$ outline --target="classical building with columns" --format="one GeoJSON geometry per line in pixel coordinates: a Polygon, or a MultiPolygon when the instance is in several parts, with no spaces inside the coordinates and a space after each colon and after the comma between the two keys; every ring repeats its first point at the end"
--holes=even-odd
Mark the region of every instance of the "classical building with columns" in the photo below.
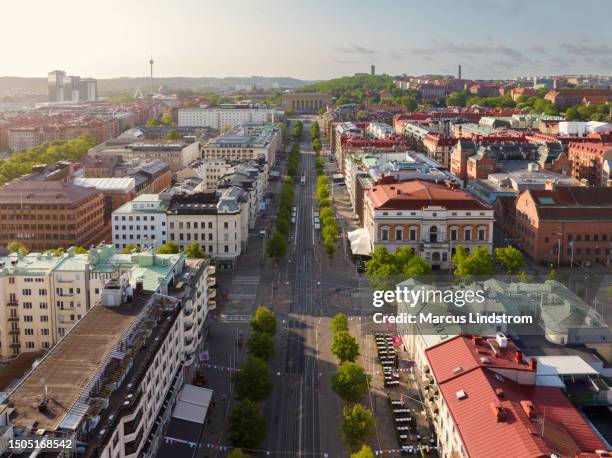
{"type": "Polygon", "coordinates": [[[322,93],[284,93],[282,96],[282,103],[285,110],[292,110],[297,113],[316,113],[322,108],[326,108],[327,105],[331,105],[332,99],[330,95],[322,93]]]}
{"type": "Polygon", "coordinates": [[[396,183],[376,184],[365,193],[364,200],[364,227],[368,229],[372,250],[381,246],[393,252],[400,247],[411,247],[415,253],[426,259],[434,269],[447,269],[451,267],[451,259],[460,244],[469,251],[481,246],[492,252],[493,236],[494,210],[464,191],[448,185],[421,180],[411,180],[396,183]]]}

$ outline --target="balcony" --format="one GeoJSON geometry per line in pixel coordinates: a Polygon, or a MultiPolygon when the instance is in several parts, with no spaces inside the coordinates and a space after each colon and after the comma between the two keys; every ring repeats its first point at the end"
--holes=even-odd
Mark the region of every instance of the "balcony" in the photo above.
{"type": "Polygon", "coordinates": [[[18,302],[16,301],[8,301],[6,305],[10,307],[16,307],[18,306],[18,302]]]}
{"type": "Polygon", "coordinates": [[[213,299],[209,299],[208,302],[208,310],[211,311],[216,309],[216,301],[213,299]]]}
{"type": "Polygon", "coordinates": [[[18,328],[14,329],[10,329],[8,332],[9,335],[16,335],[20,334],[20,329],[18,328]]]}
{"type": "Polygon", "coordinates": [[[19,317],[17,316],[9,316],[7,320],[10,322],[15,322],[19,321],[19,317]]]}
{"type": "Polygon", "coordinates": [[[211,265],[207,266],[207,271],[208,275],[215,275],[216,271],[216,267],[214,265],[211,265]]]}
{"type": "Polygon", "coordinates": [[[18,342],[13,342],[8,345],[12,348],[20,348],[21,346],[22,345],[18,342]]]}
{"type": "Polygon", "coordinates": [[[211,298],[217,297],[216,296],[216,289],[214,288],[208,288],[208,297],[211,298]]]}
{"type": "Polygon", "coordinates": [[[216,284],[216,277],[214,276],[209,276],[207,280],[207,283],[209,287],[215,286],[216,284]]]}
{"type": "Polygon", "coordinates": [[[184,332],[189,332],[193,327],[194,326],[193,323],[189,323],[185,324],[184,328],[184,332]]]}
{"type": "Polygon", "coordinates": [[[184,316],[187,317],[191,316],[193,314],[194,310],[194,308],[185,308],[184,311],[184,316]]]}

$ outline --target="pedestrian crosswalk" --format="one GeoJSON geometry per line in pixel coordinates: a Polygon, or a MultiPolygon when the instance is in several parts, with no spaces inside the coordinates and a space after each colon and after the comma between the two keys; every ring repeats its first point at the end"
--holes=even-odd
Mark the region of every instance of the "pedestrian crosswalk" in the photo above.
{"type": "Polygon", "coordinates": [[[241,314],[220,314],[219,317],[218,321],[221,322],[249,322],[251,319],[251,315],[241,314]]]}
{"type": "Polygon", "coordinates": [[[258,285],[260,281],[260,276],[258,275],[249,276],[247,275],[236,275],[238,276],[234,276],[232,283],[234,285],[258,285]]]}

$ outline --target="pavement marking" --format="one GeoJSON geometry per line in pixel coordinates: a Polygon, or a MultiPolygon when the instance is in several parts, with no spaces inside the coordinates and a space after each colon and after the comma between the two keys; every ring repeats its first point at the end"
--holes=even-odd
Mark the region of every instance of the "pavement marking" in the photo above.
{"type": "Polygon", "coordinates": [[[238,276],[235,276],[232,281],[232,284],[241,285],[258,285],[260,281],[260,277],[259,275],[251,276],[242,275],[238,276]]]}
{"type": "Polygon", "coordinates": [[[235,315],[227,314],[220,314],[219,317],[218,321],[221,322],[250,322],[251,318],[251,315],[243,315],[233,314],[235,315]]]}

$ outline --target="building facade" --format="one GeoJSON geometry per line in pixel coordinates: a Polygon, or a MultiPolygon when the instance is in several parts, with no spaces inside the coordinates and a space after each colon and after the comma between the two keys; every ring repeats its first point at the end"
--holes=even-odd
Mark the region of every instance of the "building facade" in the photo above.
{"type": "Polygon", "coordinates": [[[447,185],[418,180],[404,182],[385,184],[377,184],[366,192],[364,203],[364,225],[369,231],[372,250],[378,247],[384,247],[392,253],[399,247],[409,247],[429,262],[433,269],[451,269],[451,259],[459,245],[470,251],[477,247],[483,247],[492,253],[493,237],[494,211],[462,190],[452,188],[447,185]]]}
{"type": "Polygon", "coordinates": [[[95,190],[57,181],[17,180],[0,188],[0,246],[5,246],[12,241],[19,241],[32,251],[42,251],[52,248],[78,246],[88,247],[97,243],[108,235],[104,221],[104,196],[95,190]]]}
{"type": "Polygon", "coordinates": [[[179,108],[178,113],[178,123],[179,127],[210,127],[219,130],[236,127],[240,124],[262,124],[279,122],[282,118],[283,114],[274,109],[266,108],[256,108],[179,108]]]}
{"type": "Polygon", "coordinates": [[[516,229],[512,236],[523,251],[535,262],[546,264],[581,264],[587,266],[593,264],[612,265],[612,188],[572,187],[559,187],[548,190],[531,190],[523,192],[516,201],[515,208],[516,229]]]}
{"type": "Polygon", "coordinates": [[[115,210],[112,215],[112,244],[117,249],[122,249],[131,244],[135,245],[141,248],[148,247],[153,248],[158,247],[167,242],[167,220],[166,213],[170,201],[157,194],[143,194],[126,203],[115,210]]]}
{"type": "Polygon", "coordinates": [[[283,93],[281,96],[283,108],[298,113],[316,113],[320,110],[323,109],[332,104],[332,99],[330,95],[322,93],[283,93]]]}

